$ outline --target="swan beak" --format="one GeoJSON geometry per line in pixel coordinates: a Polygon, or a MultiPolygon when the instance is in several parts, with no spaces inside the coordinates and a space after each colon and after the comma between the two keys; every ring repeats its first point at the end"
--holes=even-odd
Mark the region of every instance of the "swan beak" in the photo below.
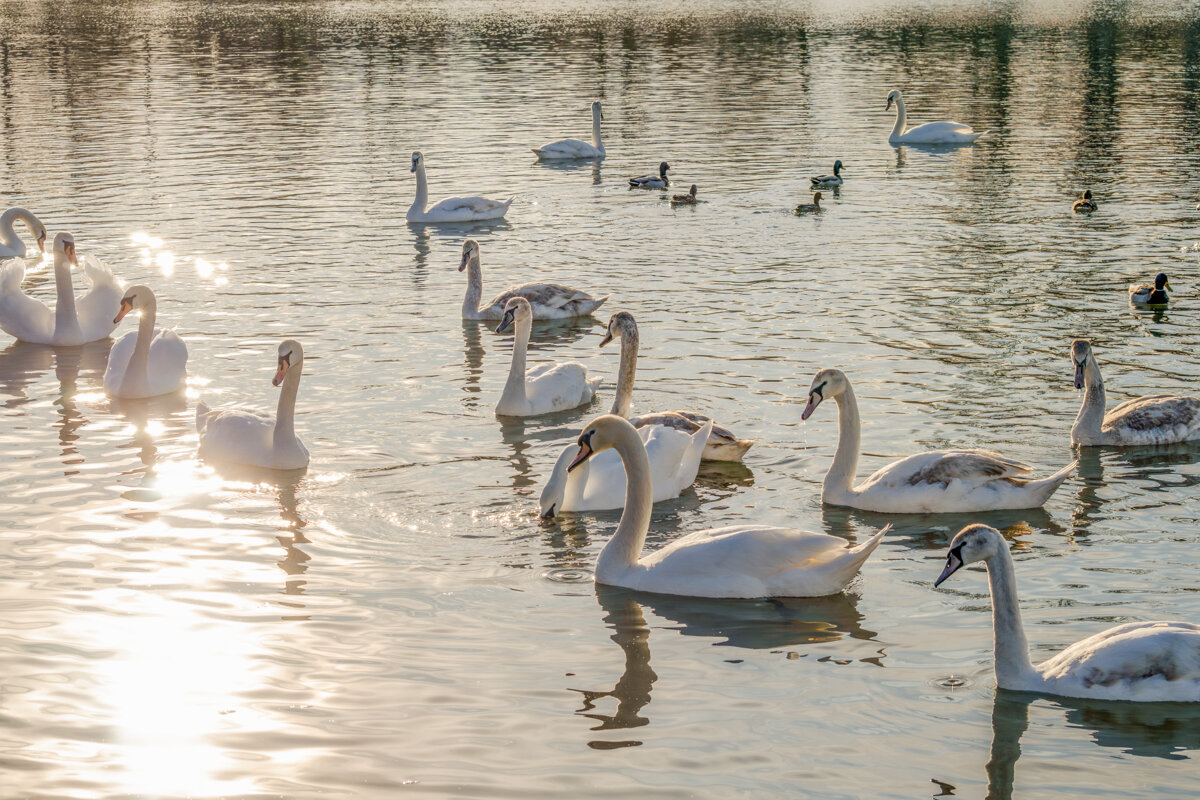
{"type": "Polygon", "coordinates": [[[66,243],[64,246],[64,251],[72,265],[78,266],[78,262],[74,243],[66,243]]]}
{"type": "Polygon", "coordinates": [[[951,552],[947,559],[947,563],[941,574],[936,580],[933,587],[936,588],[958,570],[963,566],[963,562],[951,552]]]}
{"type": "Polygon", "coordinates": [[[1074,382],[1075,389],[1082,389],[1084,385],[1084,372],[1082,364],[1076,363],[1075,367],[1074,382]]]}
{"type": "Polygon", "coordinates": [[[119,311],[113,321],[114,324],[119,324],[124,317],[133,309],[133,303],[131,298],[124,298],[121,302],[119,311]]]}
{"type": "Polygon", "coordinates": [[[889,98],[886,105],[885,110],[890,110],[893,102],[891,98],[889,98]]]}
{"type": "Polygon", "coordinates": [[[599,347],[604,347],[608,344],[613,341],[614,338],[610,330],[606,332],[599,344],[599,347]]]}
{"type": "Polygon", "coordinates": [[[288,359],[285,357],[280,357],[278,363],[277,371],[272,381],[273,386],[278,387],[283,381],[286,373],[290,365],[288,359]]]}
{"type": "Polygon", "coordinates": [[[541,513],[540,518],[543,520],[549,520],[555,518],[555,505],[553,504],[547,509],[541,513]]]}
{"type": "Polygon", "coordinates": [[[805,408],[802,413],[801,417],[802,421],[806,421],[810,417],[822,400],[821,396],[814,392],[809,395],[809,398],[805,408]]]}
{"type": "Polygon", "coordinates": [[[466,252],[464,252],[458,271],[460,272],[464,271],[467,266],[469,259],[469,254],[466,252]]]}
{"type": "Polygon", "coordinates": [[[589,442],[585,441],[579,444],[579,452],[567,468],[568,473],[572,471],[578,466],[588,459],[593,453],[589,442]]]}
{"type": "Polygon", "coordinates": [[[45,254],[45,242],[47,235],[47,233],[44,229],[37,238],[37,244],[41,253],[45,254]]]}
{"type": "Polygon", "coordinates": [[[500,323],[497,327],[495,333],[502,333],[510,327],[513,321],[515,316],[512,311],[506,311],[500,323]]]}

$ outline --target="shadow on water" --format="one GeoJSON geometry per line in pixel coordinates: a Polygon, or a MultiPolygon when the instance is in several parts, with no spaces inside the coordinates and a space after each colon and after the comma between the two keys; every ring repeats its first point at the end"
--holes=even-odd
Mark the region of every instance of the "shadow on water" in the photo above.
{"type": "Polygon", "coordinates": [[[995,528],[1007,536],[1019,536],[1038,532],[1065,535],[1070,533],[1070,528],[1059,523],[1043,508],[964,513],[914,514],[887,514],[827,505],[822,505],[823,532],[853,541],[858,541],[889,524],[894,527],[886,537],[889,542],[900,542],[914,549],[944,550],[957,532],[970,524],[983,523],[995,528]]]}

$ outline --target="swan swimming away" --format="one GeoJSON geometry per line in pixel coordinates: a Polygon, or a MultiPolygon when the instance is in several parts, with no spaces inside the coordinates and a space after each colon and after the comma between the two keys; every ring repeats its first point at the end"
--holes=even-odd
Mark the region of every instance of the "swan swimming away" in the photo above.
{"type": "Polygon", "coordinates": [[[591,104],[593,139],[593,144],[577,139],[566,139],[558,141],[533,149],[540,159],[552,160],[571,159],[605,159],[606,153],[601,137],[600,123],[603,118],[601,104],[598,100],[591,104]]]}
{"type": "Polygon", "coordinates": [[[14,222],[18,220],[24,222],[35,239],[40,252],[44,253],[47,234],[46,228],[34,214],[26,209],[18,207],[14,207],[5,211],[0,217],[0,259],[17,258],[24,258],[27,253],[26,244],[19,238],[14,229],[14,222]]]}
{"type": "Polygon", "coordinates": [[[971,127],[962,123],[947,121],[930,122],[905,130],[906,110],[903,98],[899,90],[893,90],[888,94],[886,110],[890,110],[894,102],[896,106],[896,120],[888,142],[893,145],[914,144],[936,145],[941,144],[970,144],[989,131],[975,133],[971,127]]]}
{"type": "Polygon", "coordinates": [[[479,197],[463,197],[446,199],[427,209],[428,188],[423,156],[419,150],[412,153],[412,165],[410,171],[416,174],[417,186],[414,201],[406,216],[407,221],[429,223],[457,223],[502,218],[515,198],[510,198],[505,201],[497,201],[479,197]]]}
{"type": "Polygon", "coordinates": [[[197,403],[196,422],[200,437],[199,454],[206,459],[279,470],[301,469],[309,464],[309,453],[294,431],[294,412],[304,357],[301,343],[289,338],[279,345],[276,371],[271,385],[282,386],[275,418],[254,410],[235,408],[211,410],[204,402],[197,403]]]}
{"type": "Polygon", "coordinates": [[[645,188],[649,189],[660,188],[665,188],[669,186],[670,182],[667,176],[670,166],[665,160],[659,164],[659,171],[657,175],[645,175],[629,179],[629,186],[636,188],[645,188]]]}
{"type": "Polygon", "coordinates": [[[697,597],[737,598],[825,596],[841,592],[882,540],[887,526],[862,545],[852,548],[839,537],[772,526],[748,524],[698,531],[683,536],[641,558],[652,510],[651,466],[639,434],[625,418],[607,414],[591,421],[577,440],[578,452],[567,469],[572,472],[589,459],[611,448],[616,450],[628,476],[625,502],[618,527],[599,555],[595,570],[595,582],[641,591],[697,597]]]}
{"type": "Polygon", "coordinates": [[[1154,285],[1143,284],[1129,285],[1129,300],[1132,305],[1163,305],[1169,303],[1169,296],[1166,290],[1172,290],[1166,273],[1159,273],[1155,278],[1154,285]]]}
{"type": "Polygon", "coordinates": [[[79,265],[73,237],[68,233],[58,233],[53,244],[54,269],[57,298],[54,312],[41,302],[27,295],[21,290],[26,264],[20,259],[12,259],[0,265],[0,328],[21,341],[59,346],[76,346],[107,338],[116,327],[114,316],[118,313],[123,290],[109,268],[93,256],[83,256],[82,269],[91,289],[77,300],[74,294],[71,265],[79,265]]]}
{"type": "Polygon", "coordinates": [[[152,290],[144,285],[135,285],[126,290],[114,322],[118,323],[133,310],[140,310],[141,316],[137,330],[124,335],[111,349],[103,379],[106,392],[115,397],[130,399],[144,398],[176,392],[186,387],[186,364],[188,357],[186,345],[173,330],[155,329],[156,315],[156,299],[152,290]]]}
{"type": "Polygon", "coordinates": [[[838,369],[823,369],[814,377],[801,419],[806,421],[824,399],[836,399],[839,415],[839,440],[833,462],[824,481],[821,499],[824,503],[886,513],[942,513],[1034,508],[1042,506],[1078,465],[1076,461],[1046,479],[1031,480],[1029,466],[989,451],[973,449],[930,451],[898,460],[880,469],[856,487],[852,487],[860,449],[861,425],[856,399],[848,378],[838,369]]]}
{"type": "Polygon", "coordinates": [[[500,333],[511,327],[515,327],[515,339],[509,375],[496,409],[496,414],[502,416],[527,417],[568,410],[591,402],[601,381],[600,377],[589,378],[586,366],[577,362],[563,362],[543,364],[526,371],[526,359],[533,318],[529,301],[519,296],[509,300],[496,332],[500,333]]]}
{"type": "Polygon", "coordinates": [[[482,294],[482,280],[480,262],[480,247],[476,240],[468,239],[463,243],[461,260],[458,270],[468,272],[468,282],[462,308],[462,318],[474,320],[497,320],[502,319],[507,302],[516,296],[524,297],[530,304],[535,319],[544,320],[570,318],[589,315],[608,299],[608,294],[598,299],[584,292],[557,284],[547,283],[532,283],[511,287],[484,305],[479,305],[482,294]]]}
{"type": "Polygon", "coordinates": [[[1165,394],[1145,396],[1124,402],[1105,415],[1106,396],[1102,378],[1089,341],[1080,339],[1072,343],[1071,353],[1075,371],[1075,388],[1084,390],[1083,402],[1071,431],[1071,444],[1084,446],[1097,445],[1120,446],[1169,444],[1200,439],[1200,398],[1165,394]]]}
{"type": "Polygon", "coordinates": [[[1149,702],[1200,702],[1200,625],[1183,622],[1135,622],[1117,626],[1077,642],[1037,666],[1032,664],[1020,615],[1014,565],[1007,543],[996,529],[978,524],[964,527],[951,542],[945,567],[933,585],[937,587],[966,564],[983,561],[987,571],[992,601],[996,681],[999,688],[1079,698],[1149,702]]]}

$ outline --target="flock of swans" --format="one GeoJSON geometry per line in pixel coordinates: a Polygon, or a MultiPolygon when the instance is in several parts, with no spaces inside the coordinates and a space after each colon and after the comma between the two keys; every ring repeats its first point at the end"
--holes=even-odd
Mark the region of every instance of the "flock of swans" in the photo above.
{"type": "MultiPolygon", "coordinates": [[[[855,548],[836,536],[751,523],[693,532],[643,555],[653,504],[676,497],[694,483],[702,460],[739,461],[754,445],[698,410],[667,410],[631,416],[640,334],[634,316],[621,310],[611,316],[599,346],[621,340],[616,387],[610,412],[592,419],[575,440],[562,449],[542,489],[539,511],[544,520],[569,511],[622,509],[619,525],[597,558],[595,581],[641,591],[712,598],[807,597],[841,593],[881,542],[889,525],[855,548]]],[[[1006,541],[994,528],[977,524],[963,529],[952,541],[938,585],[967,563],[986,564],[993,600],[997,684],[1004,688],[1097,699],[1200,701],[1200,626],[1175,621],[1124,624],[1079,642],[1038,667],[1032,666],[1020,619],[1013,564],[1006,541]]],[[[0,328],[17,339],[51,345],[78,345],[108,337],[128,314],[138,312],[139,326],[112,346],[103,384],[112,397],[141,398],[181,391],[186,383],[187,346],[173,331],[156,328],[156,299],[148,285],[122,287],[107,267],[91,256],[77,257],[73,236],[59,232],[51,245],[58,302],[53,310],[22,292],[26,249],[12,225],[21,220],[44,250],[47,230],[31,212],[14,207],[0,220],[0,328]],[[71,265],[81,266],[90,290],[76,300],[71,265]]],[[[1041,507],[1076,468],[1075,461],[1044,478],[1034,478],[1030,466],[986,449],[925,451],[893,462],[855,485],[861,438],[859,407],[849,378],[839,369],[822,369],[813,378],[801,419],[808,420],[826,399],[837,403],[839,440],[821,492],[822,502],[883,513],[972,513],[1041,507]]],[[[514,331],[509,372],[494,410],[502,417],[532,417],[582,408],[595,401],[602,381],[579,362],[526,363],[533,322],[591,315],[609,299],[559,284],[535,283],[513,286],[484,303],[479,241],[466,239],[458,269],[468,274],[461,317],[497,322],[496,332],[514,331]]],[[[280,470],[303,469],[310,454],[295,433],[294,414],[304,355],[300,342],[289,338],[279,345],[273,386],[282,386],[275,416],[242,409],[211,409],[201,401],[195,411],[202,458],[280,470]]],[[[1106,413],[1103,381],[1090,343],[1079,339],[1070,346],[1076,386],[1085,392],[1070,438],[1072,446],[1128,446],[1200,440],[1200,399],[1164,394],[1131,399],[1106,413]]],[[[407,216],[412,222],[460,222],[501,217],[514,201],[471,197],[446,199],[430,207],[423,154],[412,154],[417,193],[407,216]]],[[[892,144],[970,144],[983,135],[958,122],[934,122],[907,129],[904,99],[893,90],[886,105],[897,109],[892,144]]],[[[592,103],[593,143],[568,138],[533,149],[540,159],[603,159],[601,105],[592,103]]],[[[1154,286],[1129,288],[1134,304],[1165,304],[1167,277],[1159,274],[1154,286]]],[[[666,189],[670,167],[664,160],[657,173],[629,179],[631,187],[666,189]]],[[[841,160],[831,174],[812,178],[813,187],[841,185],[841,160]]],[[[818,191],[810,211],[820,211],[818,191]]]]}

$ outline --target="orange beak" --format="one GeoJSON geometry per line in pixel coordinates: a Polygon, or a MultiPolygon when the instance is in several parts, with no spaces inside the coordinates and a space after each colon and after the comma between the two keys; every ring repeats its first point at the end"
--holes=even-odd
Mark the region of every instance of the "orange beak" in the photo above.
{"type": "Polygon", "coordinates": [[[78,262],[74,243],[68,243],[64,245],[64,250],[69,260],[74,266],[78,266],[78,262]]]}
{"type": "Polygon", "coordinates": [[[120,323],[123,318],[132,310],[133,306],[132,302],[126,299],[122,299],[119,311],[113,321],[114,325],[120,323]]]}
{"type": "Polygon", "coordinates": [[[284,358],[279,358],[278,367],[272,382],[273,386],[278,387],[283,381],[289,366],[288,362],[284,358]]]}
{"type": "Polygon", "coordinates": [[[37,238],[37,242],[40,252],[44,254],[45,250],[44,244],[47,235],[44,230],[37,238]]]}

